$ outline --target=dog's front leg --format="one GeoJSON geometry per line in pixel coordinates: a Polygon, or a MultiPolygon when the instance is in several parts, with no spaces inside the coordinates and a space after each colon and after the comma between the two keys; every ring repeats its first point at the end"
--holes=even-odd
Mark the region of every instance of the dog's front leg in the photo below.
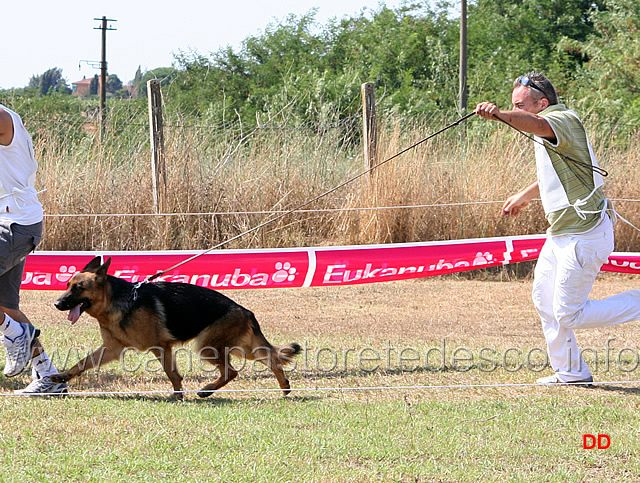
{"type": "Polygon", "coordinates": [[[118,358],[122,351],[122,347],[108,347],[103,345],[91,354],[84,358],[71,368],[58,374],[51,376],[52,381],[58,383],[66,382],[75,377],[92,368],[101,366],[118,358]]]}
{"type": "Polygon", "coordinates": [[[173,353],[172,347],[167,345],[163,347],[155,347],[150,350],[157,358],[160,363],[161,363],[166,374],[170,380],[173,386],[174,392],[171,396],[171,399],[179,400],[183,400],[183,391],[182,384],[183,378],[178,371],[176,365],[173,353]]]}

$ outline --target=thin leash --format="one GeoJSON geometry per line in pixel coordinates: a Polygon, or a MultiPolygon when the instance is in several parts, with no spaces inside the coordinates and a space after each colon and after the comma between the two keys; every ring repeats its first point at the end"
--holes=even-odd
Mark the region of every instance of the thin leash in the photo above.
{"type": "Polygon", "coordinates": [[[345,181],[333,188],[311,199],[300,204],[294,208],[289,210],[269,219],[262,223],[216,245],[151,276],[135,285],[133,294],[142,284],[150,282],[170,271],[199,257],[204,255],[225,245],[246,235],[262,228],[306,207],[322,198],[327,196],[369,173],[390,161],[398,157],[412,149],[446,131],[458,125],[475,114],[474,112],[470,112],[452,123],[432,134],[362,172],[345,181]]]}
{"type": "Polygon", "coordinates": [[[543,146],[547,149],[550,150],[565,160],[573,163],[584,168],[595,172],[604,177],[608,177],[608,172],[600,167],[574,159],[560,152],[552,146],[545,143],[512,125],[512,124],[501,118],[497,114],[492,115],[499,121],[507,125],[528,139],[543,146]]]}

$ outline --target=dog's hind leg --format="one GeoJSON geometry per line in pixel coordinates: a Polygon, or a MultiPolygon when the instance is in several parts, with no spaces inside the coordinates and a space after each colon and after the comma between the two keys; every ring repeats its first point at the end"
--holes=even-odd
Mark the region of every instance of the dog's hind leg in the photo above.
{"type": "Polygon", "coordinates": [[[183,378],[177,369],[173,351],[171,346],[166,346],[164,347],[155,347],[150,349],[152,353],[156,356],[173,386],[174,392],[171,396],[171,399],[179,400],[183,399],[183,389],[182,384],[183,378]]]}
{"type": "Polygon", "coordinates": [[[280,387],[283,391],[283,395],[287,396],[290,392],[290,383],[283,370],[282,362],[278,356],[277,350],[274,347],[270,346],[270,348],[260,347],[253,350],[251,354],[253,359],[262,363],[270,369],[277,379],[280,387]]]}
{"type": "Polygon", "coordinates": [[[202,387],[198,393],[197,393],[199,397],[204,398],[210,396],[212,392],[221,388],[237,377],[238,373],[230,363],[228,350],[221,354],[217,349],[210,347],[207,347],[200,349],[200,356],[202,361],[205,361],[217,367],[220,372],[220,376],[213,382],[202,387]]]}
{"type": "Polygon", "coordinates": [[[243,344],[241,344],[246,358],[260,361],[270,369],[274,374],[285,396],[291,392],[289,381],[284,372],[283,366],[293,361],[292,357],[299,353],[301,349],[299,345],[294,343],[281,347],[275,347],[268,342],[261,330],[257,320],[252,312],[246,311],[247,316],[250,322],[252,330],[242,340],[243,344]]]}

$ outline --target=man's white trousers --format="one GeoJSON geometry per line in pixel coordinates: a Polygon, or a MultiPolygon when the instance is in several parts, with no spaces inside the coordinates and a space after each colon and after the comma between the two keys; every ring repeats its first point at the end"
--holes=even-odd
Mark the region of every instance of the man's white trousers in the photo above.
{"type": "Polygon", "coordinates": [[[604,327],[610,326],[640,319],[640,290],[632,290],[611,296],[602,300],[592,300],[588,298],[601,267],[607,260],[614,247],[613,227],[609,216],[605,215],[599,225],[586,233],[565,235],[549,236],[541,250],[535,270],[534,285],[532,294],[534,305],[541,319],[551,366],[563,382],[568,382],[588,379],[592,374],[583,359],[575,339],[574,329],[604,327]]]}

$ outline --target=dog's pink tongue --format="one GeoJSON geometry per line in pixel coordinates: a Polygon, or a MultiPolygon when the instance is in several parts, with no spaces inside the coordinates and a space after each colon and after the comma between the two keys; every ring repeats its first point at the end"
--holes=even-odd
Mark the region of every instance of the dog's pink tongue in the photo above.
{"type": "Polygon", "coordinates": [[[68,318],[72,325],[76,323],[79,318],[81,314],[81,304],[79,304],[69,311],[68,318]]]}

